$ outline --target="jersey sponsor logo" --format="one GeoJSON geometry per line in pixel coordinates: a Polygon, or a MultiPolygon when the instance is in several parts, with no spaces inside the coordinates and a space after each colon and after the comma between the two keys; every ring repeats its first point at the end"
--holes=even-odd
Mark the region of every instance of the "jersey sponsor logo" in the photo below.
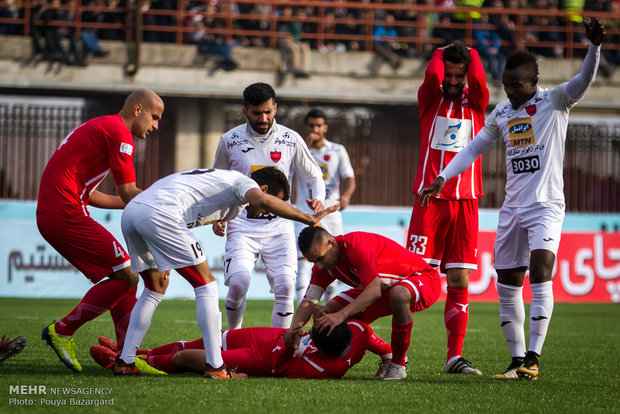
{"type": "Polygon", "coordinates": [[[443,117],[437,117],[435,127],[431,144],[431,148],[442,151],[459,152],[468,144],[471,138],[471,120],[465,119],[455,119],[443,117]]]}
{"type": "Polygon", "coordinates": [[[127,143],[121,143],[120,147],[120,151],[121,153],[125,153],[131,156],[133,152],[133,146],[127,143]]]}
{"type": "Polygon", "coordinates": [[[536,171],[540,170],[540,162],[538,156],[534,155],[535,156],[519,158],[515,158],[511,160],[512,169],[514,174],[530,173],[534,173],[536,171]]]}
{"type": "Polygon", "coordinates": [[[276,162],[280,161],[282,153],[279,151],[271,151],[270,154],[270,156],[273,162],[278,163],[276,162]]]}
{"type": "MultiPolygon", "coordinates": [[[[262,165],[252,165],[250,168],[251,173],[252,173],[260,169],[268,167],[268,166],[262,165]]],[[[277,168],[279,167],[275,166],[269,166],[270,167],[278,169],[277,168]]]]}
{"type": "Polygon", "coordinates": [[[510,141],[512,147],[521,147],[530,145],[535,144],[534,132],[532,127],[531,118],[520,118],[508,122],[508,129],[510,141]]]}
{"type": "Polygon", "coordinates": [[[287,134],[289,133],[284,133],[281,139],[279,137],[274,140],[274,143],[278,145],[285,145],[290,147],[294,147],[296,146],[296,142],[292,140],[288,140],[286,139],[291,137],[287,134]]]}
{"type": "Polygon", "coordinates": [[[321,164],[318,164],[321,170],[323,177],[324,181],[328,181],[328,165],[324,163],[319,163],[321,164]]]}
{"type": "Polygon", "coordinates": [[[249,143],[249,140],[245,139],[239,139],[238,141],[239,136],[237,134],[233,134],[232,139],[227,142],[227,149],[230,149],[236,146],[247,144],[249,143]]]}

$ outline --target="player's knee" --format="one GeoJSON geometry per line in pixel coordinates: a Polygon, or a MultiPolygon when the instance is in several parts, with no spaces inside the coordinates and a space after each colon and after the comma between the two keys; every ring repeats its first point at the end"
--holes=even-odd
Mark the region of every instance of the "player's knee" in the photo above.
{"type": "Polygon", "coordinates": [[[251,277],[250,273],[244,272],[239,272],[229,276],[228,281],[228,286],[229,288],[227,298],[227,304],[229,303],[239,305],[243,299],[246,295],[249,288],[251,277]]]}
{"type": "Polygon", "coordinates": [[[411,293],[408,289],[403,286],[398,285],[391,288],[389,294],[389,298],[392,309],[407,307],[410,307],[413,298],[412,297],[411,293]]]}
{"type": "Polygon", "coordinates": [[[139,276],[136,274],[131,272],[130,267],[126,267],[111,274],[109,278],[120,280],[125,282],[132,288],[137,287],[139,280],[139,276]]]}

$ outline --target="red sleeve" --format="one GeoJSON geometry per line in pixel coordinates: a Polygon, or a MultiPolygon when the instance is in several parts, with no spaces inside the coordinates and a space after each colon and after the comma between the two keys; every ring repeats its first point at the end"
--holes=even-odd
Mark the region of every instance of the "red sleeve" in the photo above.
{"type": "MultiPolygon", "coordinates": [[[[107,131],[104,132],[108,135],[108,157],[110,170],[114,177],[116,185],[120,185],[136,181],[135,174],[135,169],[133,163],[133,157],[135,149],[133,137],[120,118],[120,122],[111,123],[107,127],[107,131]]],[[[119,119],[114,120],[119,122],[119,119]]]]}
{"type": "Polygon", "coordinates": [[[489,102],[489,91],[487,87],[485,72],[477,50],[472,48],[470,50],[470,55],[471,59],[468,68],[467,78],[470,107],[477,112],[484,114],[489,102]]]}
{"type": "Polygon", "coordinates": [[[336,279],[329,274],[327,270],[323,269],[323,270],[318,269],[315,265],[312,269],[311,278],[309,283],[320,287],[326,290],[329,285],[336,279]]]}
{"type": "Polygon", "coordinates": [[[441,94],[438,94],[444,77],[445,70],[443,58],[443,49],[436,49],[433,53],[425,72],[424,80],[418,91],[418,101],[420,104],[427,103],[426,107],[430,106],[429,100],[437,96],[441,97],[441,94]]]}
{"type": "Polygon", "coordinates": [[[371,283],[375,278],[379,276],[378,265],[377,238],[370,234],[356,233],[350,233],[342,237],[346,237],[349,246],[347,250],[347,256],[350,264],[357,270],[360,283],[365,287],[371,283]]]}

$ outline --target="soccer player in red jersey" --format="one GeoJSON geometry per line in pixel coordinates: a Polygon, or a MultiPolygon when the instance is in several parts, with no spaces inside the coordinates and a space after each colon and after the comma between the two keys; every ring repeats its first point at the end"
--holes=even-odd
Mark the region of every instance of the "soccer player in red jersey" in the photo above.
{"type": "MultiPolygon", "coordinates": [[[[246,373],[250,376],[298,378],[330,378],[335,379],[343,377],[350,368],[361,360],[367,349],[372,350],[372,342],[373,330],[365,323],[358,320],[350,320],[336,327],[331,334],[327,335],[328,328],[319,333],[315,328],[306,333],[299,325],[293,332],[299,340],[300,345],[297,350],[284,345],[283,335],[287,330],[283,328],[255,327],[227,330],[222,333],[222,357],[227,367],[246,373]]],[[[151,350],[139,350],[147,364],[156,369],[166,373],[194,372],[202,374],[205,366],[204,341],[200,338],[193,341],[180,341],[157,347],[151,350]]],[[[112,366],[116,353],[104,346],[96,345],[91,348],[91,354],[97,362],[108,369],[112,366]]]]}
{"type": "MultiPolygon", "coordinates": [[[[419,256],[390,239],[373,233],[355,232],[335,237],[321,227],[303,229],[298,238],[299,249],[308,260],[314,264],[309,287],[294,316],[293,327],[306,323],[312,315],[315,304],[320,300],[326,289],[333,281],[339,280],[353,288],[337,295],[325,305],[326,311],[315,319],[314,329],[333,328],[351,317],[370,323],[383,316],[392,315],[392,333],[391,337],[392,357],[386,373],[381,377],[386,380],[398,380],[406,378],[406,354],[409,346],[414,312],[423,310],[434,304],[439,295],[441,287],[439,273],[419,256]]],[[[292,328],[285,335],[285,343],[294,349],[298,344],[292,328]]]]}
{"type": "MultiPolygon", "coordinates": [[[[471,167],[448,182],[442,191],[426,207],[414,202],[406,243],[409,250],[420,255],[433,266],[438,266],[447,275],[447,296],[444,313],[444,317],[447,333],[447,357],[443,372],[481,375],[480,371],[462,357],[463,344],[468,322],[468,285],[470,272],[477,268],[478,198],[482,196],[481,158],[477,158],[471,167]]],[[[483,126],[489,97],[484,70],[477,51],[467,48],[463,43],[456,43],[435,50],[427,67],[424,80],[418,91],[420,119],[421,147],[417,173],[412,192],[417,195],[423,187],[430,185],[439,173],[473,138],[483,126]]]]}
{"type": "Polygon", "coordinates": [[[119,114],[95,118],[79,126],[64,139],[49,161],[42,175],[36,214],[38,228],[44,239],[75,267],[95,284],[86,294],[77,307],[59,321],[48,326],[42,331],[42,336],[66,366],[77,372],[83,370],[76,356],[77,347],[73,338],[74,332],[85,323],[109,310],[114,323],[117,342],[122,347],[132,308],[136,301],[136,290],[138,276],[130,272],[130,259],[120,242],[102,226],[90,217],[87,206],[112,209],[122,209],[136,195],[142,191],[136,187],[135,169],[133,165],[134,137],[144,139],[157,128],[164,109],[163,100],[152,90],[142,89],[133,92],[127,97],[119,114]],[[109,172],[114,176],[119,196],[111,196],[95,190],[97,186],[109,172]]]}

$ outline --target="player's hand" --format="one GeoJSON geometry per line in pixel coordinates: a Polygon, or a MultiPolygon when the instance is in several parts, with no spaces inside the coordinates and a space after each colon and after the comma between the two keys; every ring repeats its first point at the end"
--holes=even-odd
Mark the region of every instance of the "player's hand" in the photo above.
{"type": "Polygon", "coordinates": [[[320,200],[314,199],[315,200],[306,199],[306,202],[309,208],[316,213],[324,209],[325,208],[323,204],[320,200]]]}
{"type": "Polygon", "coordinates": [[[323,210],[318,212],[311,216],[309,217],[312,217],[313,221],[312,223],[306,223],[313,226],[317,226],[320,225],[320,221],[326,216],[330,214],[339,210],[339,205],[338,203],[323,210]]]}
{"type": "Polygon", "coordinates": [[[323,315],[328,313],[327,310],[328,309],[324,306],[319,305],[315,305],[313,311],[313,320],[316,321],[323,315]]]}
{"type": "Polygon", "coordinates": [[[350,203],[350,197],[346,196],[341,196],[339,202],[341,211],[348,207],[348,206],[350,203]]]}
{"type": "Polygon", "coordinates": [[[283,340],[286,347],[290,349],[297,350],[299,346],[300,339],[303,333],[302,329],[304,325],[302,322],[297,325],[292,327],[286,331],[283,335],[283,340]]]}
{"type": "Polygon", "coordinates": [[[339,325],[345,321],[345,317],[339,312],[329,313],[324,314],[318,318],[315,322],[314,327],[319,331],[317,332],[322,332],[325,328],[329,329],[327,336],[329,336],[335,327],[339,325]]]}
{"type": "Polygon", "coordinates": [[[420,201],[420,206],[430,206],[430,198],[440,193],[441,189],[445,186],[445,180],[441,177],[437,177],[434,182],[430,185],[424,188],[418,193],[417,197],[420,201]]]}
{"type": "Polygon", "coordinates": [[[222,237],[225,235],[226,223],[225,221],[218,221],[214,223],[213,222],[212,228],[214,233],[218,236],[222,237]]]}
{"type": "Polygon", "coordinates": [[[596,46],[601,45],[605,39],[606,34],[605,29],[596,18],[592,18],[584,17],[583,22],[586,32],[586,34],[590,41],[596,46]]]}

